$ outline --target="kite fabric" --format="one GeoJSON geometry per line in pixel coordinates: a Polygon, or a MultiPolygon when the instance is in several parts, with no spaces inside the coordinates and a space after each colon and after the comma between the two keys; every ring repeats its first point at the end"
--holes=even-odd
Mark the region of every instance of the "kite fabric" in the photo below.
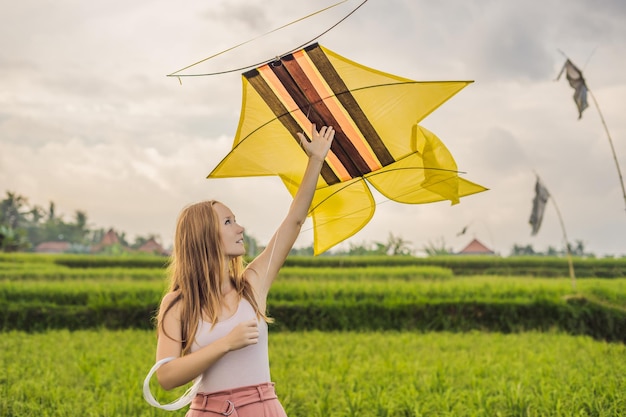
{"type": "Polygon", "coordinates": [[[566,77],[571,87],[575,89],[575,92],[573,97],[579,112],[579,119],[581,119],[583,111],[588,107],[587,96],[588,89],[582,73],[569,59],[567,59],[557,78],[558,81],[564,72],[566,73],[566,77]]]}
{"type": "Polygon", "coordinates": [[[417,204],[447,200],[456,205],[461,197],[485,191],[484,187],[459,177],[456,163],[445,145],[432,133],[416,124],[472,81],[419,82],[403,78],[360,65],[315,43],[243,74],[243,92],[241,116],[232,149],[207,178],[265,176],[278,175],[291,194],[295,195],[302,178],[307,157],[299,142],[297,131],[309,136],[312,126],[333,126],[336,132],[332,146],[323,165],[309,213],[313,218],[314,254],[319,254],[355,234],[367,224],[373,216],[376,204],[367,183],[387,198],[400,203],[417,204]]]}
{"type": "Polygon", "coordinates": [[[535,236],[538,232],[542,222],[545,210],[545,207],[550,196],[550,195],[547,189],[541,182],[539,178],[537,178],[535,186],[535,196],[533,200],[533,205],[531,214],[529,222],[532,227],[531,235],[535,236]]]}

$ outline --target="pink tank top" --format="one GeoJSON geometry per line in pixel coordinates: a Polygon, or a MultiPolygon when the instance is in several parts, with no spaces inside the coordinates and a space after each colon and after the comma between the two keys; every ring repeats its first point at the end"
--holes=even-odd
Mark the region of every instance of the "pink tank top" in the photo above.
{"type": "MultiPolygon", "coordinates": [[[[210,393],[234,388],[271,382],[269,365],[268,346],[268,327],[264,319],[258,320],[259,328],[259,338],[258,343],[228,353],[203,373],[199,392],[210,393]]],[[[190,351],[194,352],[207,345],[225,336],[239,323],[256,318],[253,307],[246,299],[242,298],[234,315],[226,320],[219,322],[211,329],[212,323],[201,321],[198,328],[195,341],[190,351]]]]}

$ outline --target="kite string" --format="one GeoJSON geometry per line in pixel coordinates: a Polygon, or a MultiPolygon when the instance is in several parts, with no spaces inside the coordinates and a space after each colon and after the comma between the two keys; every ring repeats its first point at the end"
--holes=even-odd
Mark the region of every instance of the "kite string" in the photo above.
{"type": "Polygon", "coordinates": [[[320,38],[320,37],[324,35],[344,21],[354,13],[369,0],[363,0],[360,4],[349,13],[333,25],[324,31],[320,34],[310,40],[291,50],[283,55],[287,55],[293,52],[298,50],[320,38]]]}
{"type": "MultiPolygon", "coordinates": [[[[269,32],[266,34],[245,42],[239,45],[229,48],[226,50],[185,67],[167,75],[169,77],[178,77],[180,83],[182,84],[180,77],[194,77],[216,75],[226,74],[241,71],[260,66],[279,59],[283,56],[288,55],[314,41],[330,31],[349,17],[369,0],[365,0],[339,21],[323,32],[310,40],[291,50],[277,57],[270,60],[265,60],[255,64],[229,70],[208,73],[192,74],[178,74],[178,73],[215,57],[249,42],[271,33],[282,28],[282,27],[269,32]]],[[[341,2],[314,13],[310,15],[283,26],[284,27],[302,20],[333,7],[334,7],[348,0],[343,0],[341,2]]]]}
{"type": "Polygon", "coordinates": [[[216,57],[230,51],[249,43],[259,39],[260,38],[285,28],[289,26],[309,18],[330,9],[348,1],[349,0],[343,0],[339,2],[332,5],[309,14],[303,17],[297,19],[291,22],[274,29],[270,31],[243,42],[219,52],[212,55],[169,74],[167,76],[174,76],[180,72],[216,57]]]}

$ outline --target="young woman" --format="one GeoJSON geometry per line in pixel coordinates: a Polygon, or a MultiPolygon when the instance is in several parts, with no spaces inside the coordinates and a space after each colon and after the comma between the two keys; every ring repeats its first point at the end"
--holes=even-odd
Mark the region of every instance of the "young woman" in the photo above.
{"type": "Polygon", "coordinates": [[[268,354],[266,299],[272,283],[293,245],[307,216],[322,165],[331,145],[335,133],[332,127],[322,127],[318,132],[313,125],[310,141],[299,133],[300,140],[309,158],[303,179],[284,220],[269,242],[266,249],[244,268],[242,258],[245,253],[243,236],[244,228],[237,223],[231,209],[216,201],[205,201],[186,207],[179,216],[176,229],[171,268],[170,291],[163,297],[158,316],[158,341],[156,355],[157,362],[166,358],[176,358],[161,365],[156,372],[160,384],[166,391],[201,377],[198,394],[192,400],[187,417],[235,415],[240,417],[285,416],[285,411],[276,396],[270,377],[268,354]]]}

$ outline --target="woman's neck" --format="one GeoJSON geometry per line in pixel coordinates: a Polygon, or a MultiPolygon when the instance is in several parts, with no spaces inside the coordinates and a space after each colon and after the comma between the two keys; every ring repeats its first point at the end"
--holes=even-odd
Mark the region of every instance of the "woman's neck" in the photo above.
{"type": "Polygon", "coordinates": [[[229,277],[228,279],[224,280],[224,281],[221,286],[221,292],[222,296],[226,296],[227,295],[234,290],[235,290],[235,287],[231,278],[229,277]]]}

